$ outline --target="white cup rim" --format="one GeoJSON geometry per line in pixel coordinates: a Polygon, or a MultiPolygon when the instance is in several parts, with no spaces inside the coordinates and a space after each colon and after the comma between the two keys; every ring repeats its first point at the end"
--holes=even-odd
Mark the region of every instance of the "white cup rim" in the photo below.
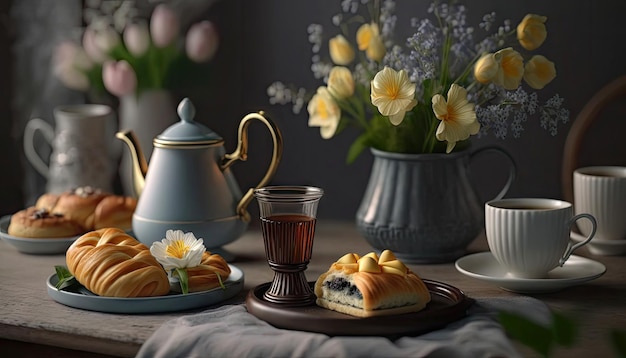
{"type": "Polygon", "coordinates": [[[626,180],[626,166],[590,166],[578,168],[573,172],[577,175],[587,176],[592,177],[610,179],[622,179],[626,180]]]}
{"type": "Polygon", "coordinates": [[[561,210],[569,208],[573,206],[570,202],[562,200],[549,198],[533,198],[530,197],[526,198],[509,198],[487,201],[486,206],[496,209],[508,210],[531,211],[540,211],[561,210]],[[540,209],[536,209],[526,208],[530,206],[542,207],[540,209]]]}

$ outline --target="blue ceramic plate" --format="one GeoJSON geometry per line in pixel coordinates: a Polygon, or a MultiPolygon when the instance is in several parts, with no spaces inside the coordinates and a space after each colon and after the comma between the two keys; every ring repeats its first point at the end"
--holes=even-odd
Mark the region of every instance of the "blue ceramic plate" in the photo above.
{"type": "Polygon", "coordinates": [[[95,295],[86,290],[76,290],[75,292],[55,289],[58,279],[56,274],[51,275],[46,282],[49,296],[57,302],[74,308],[109,313],[138,314],[173,312],[187,310],[209,306],[231,298],[241,291],[244,285],[244,275],[242,270],[230,264],[231,273],[228,279],[224,281],[225,289],[217,288],[211,290],[186,294],[174,293],[164,296],[132,298],[103,297],[95,295]]]}
{"type": "Polygon", "coordinates": [[[62,238],[24,238],[13,236],[8,234],[8,227],[10,223],[11,215],[0,217],[0,237],[13,246],[20,252],[28,254],[65,254],[65,253],[69,247],[80,235],[72,237],[62,238]]]}

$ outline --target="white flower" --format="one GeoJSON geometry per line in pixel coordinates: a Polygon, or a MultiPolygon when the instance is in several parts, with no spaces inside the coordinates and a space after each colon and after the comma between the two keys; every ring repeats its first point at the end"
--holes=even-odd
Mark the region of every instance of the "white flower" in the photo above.
{"type": "Polygon", "coordinates": [[[151,253],[164,268],[168,272],[175,269],[193,267],[197,266],[201,263],[202,256],[206,249],[203,243],[203,239],[196,239],[192,232],[184,233],[180,230],[167,230],[166,237],[159,242],[154,242],[150,249],[151,253]]]}

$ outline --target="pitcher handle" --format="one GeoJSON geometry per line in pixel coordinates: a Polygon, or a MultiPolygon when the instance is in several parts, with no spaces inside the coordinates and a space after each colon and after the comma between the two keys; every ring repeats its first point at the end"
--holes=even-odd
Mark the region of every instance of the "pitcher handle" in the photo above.
{"type": "Polygon", "coordinates": [[[514,180],[516,176],[516,164],[512,156],[502,148],[495,146],[486,146],[476,150],[470,154],[470,160],[476,156],[476,155],[490,151],[502,154],[507,160],[509,165],[509,175],[507,180],[504,186],[501,190],[493,200],[497,200],[501,199],[505,196],[514,180]]]}
{"type": "Polygon", "coordinates": [[[254,190],[264,186],[272,179],[277,169],[281,159],[283,146],[282,135],[278,127],[268,118],[264,116],[264,111],[256,113],[251,113],[245,116],[241,121],[238,130],[238,144],[236,150],[229,154],[225,154],[221,164],[221,169],[225,170],[238,160],[244,161],[247,160],[248,148],[248,138],[247,129],[253,119],[259,120],[267,127],[271,135],[273,143],[273,148],[272,157],[267,171],[265,175],[257,185],[256,187],[249,189],[242,197],[237,206],[236,213],[245,221],[250,221],[250,216],[247,210],[247,207],[254,197],[254,190]]]}
{"type": "Polygon", "coordinates": [[[54,130],[50,124],[39,118],[34,118],[29,120],[24,130],[24,137],[23,146],[26,157],[36,170],[38,172],[47,179],[49,178],[49,168],[36,150],[34,144],[34,136],[37,131],[41,131],[44,138],[49,145],[52,145],[55,135],[54,130]]]}

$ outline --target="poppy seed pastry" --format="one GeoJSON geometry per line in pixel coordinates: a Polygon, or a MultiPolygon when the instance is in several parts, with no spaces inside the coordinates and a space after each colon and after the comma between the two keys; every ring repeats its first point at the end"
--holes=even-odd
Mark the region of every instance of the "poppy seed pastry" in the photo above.
{"type": "Polygon", "coordinates": [[[384,250],[379,257],[373,252],[361,257],[353,253],[347,254],[331,265],[330,269],[319,277],[315,284],[316,304],[321,307],[358,317],[367,317],[415,312],[423,310],[431,299],[430,292],[422,280],[399,260],[395,256],[390,250],[384,250]]]}
{"type": "Polygon", "coordinates": [[[151,253],[148,247],[127,234],[123,230],[115,228],[106,228],[86,233],[76,240],[68,249],[66,253],[66,262],[68,269],[77,280],[90,291],[98,295],[108,297],[138,297],[161,296],[168,294],[170,290],[170,285],[165,271],[151,253]]]}
{"type": "Polygon", "coordinates": [[[61,238],[77,236],[83,233],[83,228],[78,224],[70,220],[62,214],[56,213],[51,213],[44,209],[39,209],[33,206],[15,213],[11,217],[7,233],[13,236],[25,238],[61,238]]]}

